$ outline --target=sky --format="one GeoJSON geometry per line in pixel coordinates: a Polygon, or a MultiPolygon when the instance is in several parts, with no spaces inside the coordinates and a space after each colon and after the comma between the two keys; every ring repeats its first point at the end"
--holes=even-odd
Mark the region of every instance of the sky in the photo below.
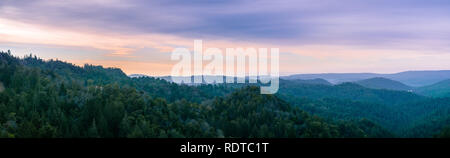
{"type": "Polygon", "coordinates": [[[213,47],[222,48],[280,48],[280,74],[285,75],[301,73],[318,73],[361,72],[390,73],[411,70],[437,70],[450,69],[450,1],[446,0],[287,0],[279,1],[265,0],[91,0],[0,0],[0,50],[11,50],[14,55],[21,56],[31,53],[45,59],[58,59],[79,65],[90,64],[121,68],[126,74],[143,74],[155,76],[168,75],[176,61],[170,61],[172,49],[179,47],[192,48],[195,39],[203,40],[204,48],[213,47]]]}

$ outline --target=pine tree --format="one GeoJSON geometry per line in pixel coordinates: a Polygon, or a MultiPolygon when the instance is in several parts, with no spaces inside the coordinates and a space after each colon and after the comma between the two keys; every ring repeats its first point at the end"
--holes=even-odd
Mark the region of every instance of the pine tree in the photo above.
{"type": "Polygon", "coordinates": [[[95,119],[94,119],[91,126],[88,130],[88,132],[87,136],[91,138],[100,138],[100,136],[98,132],[95,119]]]}

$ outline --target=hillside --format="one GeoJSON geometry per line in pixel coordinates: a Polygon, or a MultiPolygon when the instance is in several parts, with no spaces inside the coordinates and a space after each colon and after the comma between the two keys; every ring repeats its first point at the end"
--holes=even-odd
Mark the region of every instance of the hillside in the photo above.
{"type": "Polygon", "coordinates": [[[409,86],[414,87],[419,87],[431,85],[443,80],[450,79],[450,70],[442,70],[438,71],[408,71],[390,74],[365,73],[335,73],[313,74],[299,74],[281,77],[288,80],[299,79],[308,79],[321,78],[331,82],[331,83],[336,84],[347,82],[354,82],[367,79],[373,78],[380,77],[397,81],[409,86]]]}
{"type": "Polygon", "coordinates": [[[357,84],[351,83],[345,83],[337,85],[319,85],[298,83],[292,80],[280,80],[280,87],[278,93],[280,95],[290,95],[299,97],[303,97],[315,99],[332,98],[347,100],[358,101],[372,103],[395,104],[407,103],[408,102],[419,101],[426,98],[419,95],[413,93],[400,91],[396,91],[380,89],[372,89],[363,87],[357,84]]]}
{"type": "Polygon", "coordinates": [[[326,137],[391,137],[392,135],[388,131],[377,125],[367,120],[363,120],[352,122],[347,121],[334,123],[325,121],[318,117],[312,117],[298,107],[289,105],[288,103],[272,95],[260,95],[258,87],[247,87],[232,94],[224,99],[216,99],[212,105],[213,112],[217,112],[219,117],[215,124],[219,125],[226,133],[233,133],[232,137],[273,137],[273,135],[262,134],[269,130],[274,130],[279,133],[274,133],[276,137],[317,137],[321,138],[326,137]],[[235,123],[238,123],[237,127],[247,127],[247,129],[236,129],[235,123]],[[247,135],[250,133],[262,133],[259,135],[247,135]],[[249,120],[247,121],[239,121],[241,117],[249,120]],[[229,120],[236,120],[237,122],[229,122],[229,120]],[[239,125],[239,122],[244,123],[239,125]],[[271,118],[277,118],[272,120],[271,118]],[[253,125],[248,123],[254,123],[253,125]]]}
{"type": "Polygon", "coordinates": [[[378,89],[396,90],[401,91],[411,91],[415,88],[413,88],[404,84],[400,82],[384,78],[380,77],[375,77],[377,78],[373,78],[362,80],[355,82],[357,84],[367,88],[378,89]]]}
{"type": "Polygon", "coordinates": [[[35,57],[17,58],[5,53],[0,53],[0,81],[4,81],[5,90],[0,93],[0,137],[19,138],[77,138],[81,137],[98,138],[126,137],[131,138],[146,138],[187,137],[193,138],[208,137],[297,137],[304,138],[314,137],[318,138],[327,137],[379,137],[392,136],[389,132],[381,127],[367,120],[338,122],[324,120],[316,116],[311,116],[299,108],[291,105],[273,95],[260,95],[258,87],[247,87],[236,90],[227,87],[219,88],[212,85],[202,86],[189,86],[170,83],[164,80],[147,77],[129,78],[119,69],[106,68],[87,65],[80,67],[58,61],[44,61],[35,57]],[[235,92],[226,93],[228,89],[235,92]]]}
{"type": "Polygon", "coordinates": [[[366,88],[351,82],[337,85],[315,84],[302,81],[280,80],[280,91],[275,95],[260,95],[258,85],[240,84],[225,84],[192,86],[175,84],[162,79],[150,77],[128,77],[119,69],[88,65],[81,67],[65,62],[52,60],[45,61],[36,57],[17,58],[8,53],[0,53],[0,81],[4,86],[4,90],[0,94],[0,137],[21,138],[62,138],[96,137],[108,138],[125,137],[129,138],[184,137],[196,138],[205,137],[295,137],[303,138],[321,137],[432,137],[446,127],[448,101],[444,99],[436,100],[406,92],[366,88]],[[430,130],[419,128],[427,125],[430,130]]]}
{"type": "Polygon", "coordinates": [[[298,74],[287,76],[283,76],[280,78],[287,80],[293,80],[300,79],[307,80],[319,78],[326,80],[332,83],[333,84],[337,84],[345,82],[353,82],[359,80],[360,80],[376,77],[380,74],[368,73],[326,73],[322,74],[298,74]]]}
{"type": "Polygon", "coordinates": [[[348,83],[332,86],[318,85],[300,84],[287,80],[281,80],[280,85],[280,89],[277,95],[293,105],[298,106],[309,113],[334,120],[354,120],[366,118],[376,123],[381,125],[397,135],[403,137],[428,137],[439,132],[439,130],[445,127],[447,118],[450,114],[445,112],[450,110],[448,98],[443,98],[439,100],[424,97],[409,92],[386,90],[370,89],[352,83],[348,83]],[[426,126],[430,129],[422,129],[418,126],[426,126]]]}
{"type": "Polygon", "coordinates": [[[291,81],[301,84],[311,84],[315,85],[313,84],[318,85],[332,85],[332,83],[331,83],[326,80],[318,78],[314,79],[308,79],[302,80],[304,79],[296,79],[291,81]]]}
{"type": "Polygon", "coordinates": [[[408,128],[405,128],[404,132],[405,137],[422,137],[422,138],[426,137],[435,136],[439,134],[442,129],[450,127],[450,98],[437,98],[435,99],[429,99],[425,101],[411,104],[405,105],[401,107],[405,113],[409,115],[412,120],[408,128]]]}
{"type": "Polygon", "coordinates": [[[427,96],[436,97],[450,97],[450,79],[433,84],[434,85],[431,85],[418,88],[417,89],[417,93],[427,96]]]}
{"type": "Polygon", "coordinates": [[[417,87],[427,86],[433,84],[434,84],[443,80],[450,79],[450,70],[439,70],[437,71],[409,71],[392,74],[385,75],[384,77],[390,79],[403,83],[410,86],[417,87]]]}

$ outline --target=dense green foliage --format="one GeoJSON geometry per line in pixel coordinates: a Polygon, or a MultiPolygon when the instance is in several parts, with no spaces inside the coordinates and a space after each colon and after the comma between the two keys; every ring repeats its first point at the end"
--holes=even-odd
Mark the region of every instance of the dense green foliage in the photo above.
{"type": "Polygon", "coordinates": [[[353,137],[394,137],[398,136],[419,137],[448,137],[448,129],[442,130],[449,125],[448,99],[431,99],[406,92],[370,89],[349,83],[334,86],[326,84],[306,83],[302,81],[293,81],[281,80],[280,90],[277,95],[260,95],[258,87],[240,84],[194,85],[196,86],[181,85],[150,77],[130,78],[119,69],[88,65],[80,67],[64,62],[55,60],[45,61],[30,55],[22,59],[14,57],[9,53],[0,53],[0,137],[14,137],[18,138],[37,137],[51,138],[56,137],[127,137],[131,138],[168,137],[295,137],[299,138],[320,137],[346,138],[353,137]]]}
{"type": "Polygon", "coordinates": [[[397,91],[370,89],[366,88],[350,83],[346,83],[334,86],[320,85],[310,85],[296,84],[292,81],[282,81],[278,95],[281,98],[294,105],[298,106],[302,109],[310,113],[334,120],[341,120],[368,119],[382,126],[390,131],[400,137],[430,137],[437,133],[447,125],[450,125],[450,98],[439,98],[441,99],[428,98],[404,91],[397,91]]]}
{"type": "Polygon", "coordinates": [[[0,136],[21,138],[34,137],[43,137],[47,138],[60,137],[206,137],[375,137],[379,135],[388,136],[389,132],[374,124],[365,120],[358,122],[341,121],[337,122],[327,121],[315,116],[311,116],[297,107],[292,106],[272,95],[260,95],[258,87],[248,87],[238,90],[239,86],[212,85],[190,86],[178,85],[154,78],[143,78],[131,79],[118,69],[105,69],[101,67],[88,65],[79,67],[59,61],[44,61],[35,57],[28,56],[23,59],[16,58],[7,53],[0,53],[0,80],[4,85],[4,89],[0,94],[0,136]]]}
{"type": "Polygon", "coordinates": [[[312,99],[335,98],[346,100],[360,101],[374,103],[378,103],[397,104],[423,100],[426,98],[413,93],[402,91],[381,90],[375,89],[369,89],[353,83],[345,83],[337,85],[332,86],[328,85],[314,84],[304,84],[289,80],[281,80],[280,83],[279,94],[284,95],[292,95],[310,98],[312,99]]]}
{"type": "Polygon", "coordinates": [[[211,99],[217,96],[223,96],[230,93],[236,89],[241,87],[244,85],[231,85],[221,84],[215,85],[207,84],[194,86],[182,85],[177,84],[168,82],[162,79],[158,79],[150,77],[140,77],[138,78],[132,78],[133,85],[140,90],[141,90],[154,97],[159,97],[164,98],[169,101],[172,102],[177,100],[184,99],[188,101],[199,103],[206,100],[211,99]]]}

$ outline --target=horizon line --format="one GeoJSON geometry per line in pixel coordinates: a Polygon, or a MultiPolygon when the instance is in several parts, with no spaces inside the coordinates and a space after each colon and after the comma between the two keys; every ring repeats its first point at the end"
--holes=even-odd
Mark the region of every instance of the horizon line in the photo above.
{"type": "MultiPolygon", "coordinates": [[[[308,75],[329,74],[378,74],[385,75],[402,73],[407,72],[417,72],[426,71],[430,72],[445,71],[450,71],[450,67],[449,69],[415,69],[417,70],[412,69],[408,69],[400,71],[390,72],[370,72],[366,71],[356,72],[310,72],[306,73],[298,72],[284,72],[280,71],[280,77],[284,77],[296,75],[308,75]]],[[[111,66],[107,66],[99,64],[86,63],[80,64],[76,64],[68,60],[64,60],[57,58],[43,58],[34,53],[25,54],[24,56],[14,55],[10,49],[9,49],[5,51],[4,50],[0,50],[0,52],[6,53],[10,52],[12,56],[17,57],[15,58],[23,59],[28,56],[33,55],[30,57],[36,56],[37,58],[47,62],[52,60],[59,61],[71,64],[75,66],[82,67],[84,67],[84,65],[101,66],[104,68],[120,69],[123,72],[128,76],[133,75],[143,75],[153,77],[167,77],[171,76],[170,72],[166,75],[152,75],[144,73],[129,73],[125,72],[123,68],[111,66]]],[[[211,75],[201,75],[204,76],[213,76],[211,75]]],[[[190,75],[193,76],[200,76],[198,75],[190,75]]],[[[223,76],[227,76],[225,75],[220,75],[223,76]]],[[[150,63],[152,62],[147,62],[150,63]]]]}

